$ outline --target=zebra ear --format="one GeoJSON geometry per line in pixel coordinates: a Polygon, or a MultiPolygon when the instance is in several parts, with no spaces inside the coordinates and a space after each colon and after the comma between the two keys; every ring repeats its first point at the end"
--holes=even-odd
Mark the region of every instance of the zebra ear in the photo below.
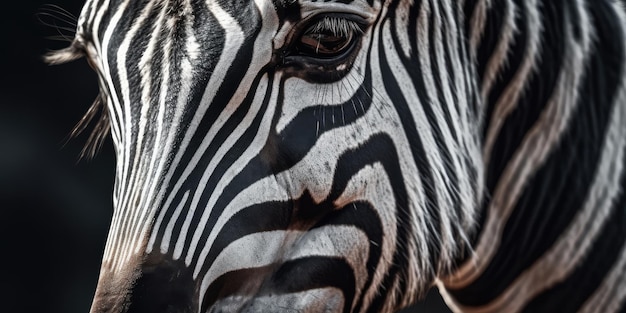
{"type": "Polygon", "coordinates": [[[44,62],[50,65],[54,65],[66,63],[79,59],[85,56],[85,52],[74,43],[68,47],[60,50],[49,52],[43,56],[44,62]]]}

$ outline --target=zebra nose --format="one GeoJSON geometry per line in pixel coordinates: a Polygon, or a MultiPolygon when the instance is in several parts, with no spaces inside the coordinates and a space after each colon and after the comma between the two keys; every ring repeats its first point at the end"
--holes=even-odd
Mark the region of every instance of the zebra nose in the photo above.
{"type": "Polygon", "coordinates": [[[197,301],[193,300],[195,291],[192,276],[188,269],[179,262],[160,256],[158,258],[150,257],[141,260],[137,260],[120,270],[104,270],[100,277],[90,313],[189,313],[197,311],[197,301]]]}
{"type": "Polygon", "coordinates": [[[125,312],[124,297],[101,295],[95,295],[90,311],[90,313],[112,313],[125,312]]]}
{"type": "Polygon", "coordinates": [[[122,313],[127,312],[129,291],[137,272],[136,266],[129,266],[123,269],[116,271],[104,265],[102,268],[95,295],[91,306],[90,313],[122,313]]]}
{"type": "Polygon", "coordinates": [[[194,282],[191,274],[187,268],[175,262],[164,262],[154,266],[144,266],[142,272],[135,282],[131,291],[129,298],[130,299],[127,313],[187,313],[196,312],[197,303],[194,299],[194,282]]]}
{"type": "Polygon", "coordinates": [[[214,304],[208,312],[209,313],[233,313],[240,312],[245,304],[246,299],[237,296],[235,297],[230,297],[226,299],[223,299],[214,304]]]}

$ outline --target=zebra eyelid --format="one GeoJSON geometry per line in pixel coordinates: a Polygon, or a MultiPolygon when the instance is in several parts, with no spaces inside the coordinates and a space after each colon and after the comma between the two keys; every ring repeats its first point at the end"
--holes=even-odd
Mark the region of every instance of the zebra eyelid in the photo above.
{"type": "Polygon", "coordinates": [[[364,28],[365,26],[363,21],[360,22],[353,20],[355,18],[343,18],[340,16],[329,15],[325,15],[320,18],[305,30],[303,34],[310,34],[323,33],[327,32],[336,36],[344,36],[348,37],[355,34],[359,35],[364,33],[364,28]]]}

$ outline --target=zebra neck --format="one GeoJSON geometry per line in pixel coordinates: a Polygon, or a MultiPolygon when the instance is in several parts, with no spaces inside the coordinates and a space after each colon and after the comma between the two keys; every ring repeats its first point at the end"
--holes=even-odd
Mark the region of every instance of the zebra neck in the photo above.
{"type": "Polygon", "coordinates": [[[626,199],[620,188],[626,184],[624,155],[626,144],[626,122],[624,71],[625,51],[621,9],[605,0],[585,5],[578,1],[562,1],[558,5],[548,1],[495,1],[482,12],[474,13],[473,18],[485,20],[469,22],[475,27],[470,34],[482,31],[479,44],[475,41],[477,68],[486,110],[484,131],[485,189],[487,193],[483,204],[478,231],[473,239],[475,249],[455,273],[442,281],[448,303],[460,310],[488,312],[543,311],[571,311],[593,307],[606,291],[624,289],[626,278],[624,274],[626,230],[626,199]],[[611,279],[601,280],[613,272],[618,273],[611,279]],[[572,290],[580,296],[572,298],[572,290]]]}

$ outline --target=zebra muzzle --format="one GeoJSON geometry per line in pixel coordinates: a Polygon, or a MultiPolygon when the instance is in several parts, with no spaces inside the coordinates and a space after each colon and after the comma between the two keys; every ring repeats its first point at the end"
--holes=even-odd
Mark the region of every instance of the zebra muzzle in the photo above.
{"type": "Polygon", "coordinates": [[[334,313],[343,311],[343,297],[338,289],[326,288],[324,289],[310,290],[306,292],[287,294],[276,294],[258,295],[252,298],[236,297],[232,297],[223,299],[214,304],[208,312],[213,313],[284,313],[291,312],[314,313],[334,313]]]}

